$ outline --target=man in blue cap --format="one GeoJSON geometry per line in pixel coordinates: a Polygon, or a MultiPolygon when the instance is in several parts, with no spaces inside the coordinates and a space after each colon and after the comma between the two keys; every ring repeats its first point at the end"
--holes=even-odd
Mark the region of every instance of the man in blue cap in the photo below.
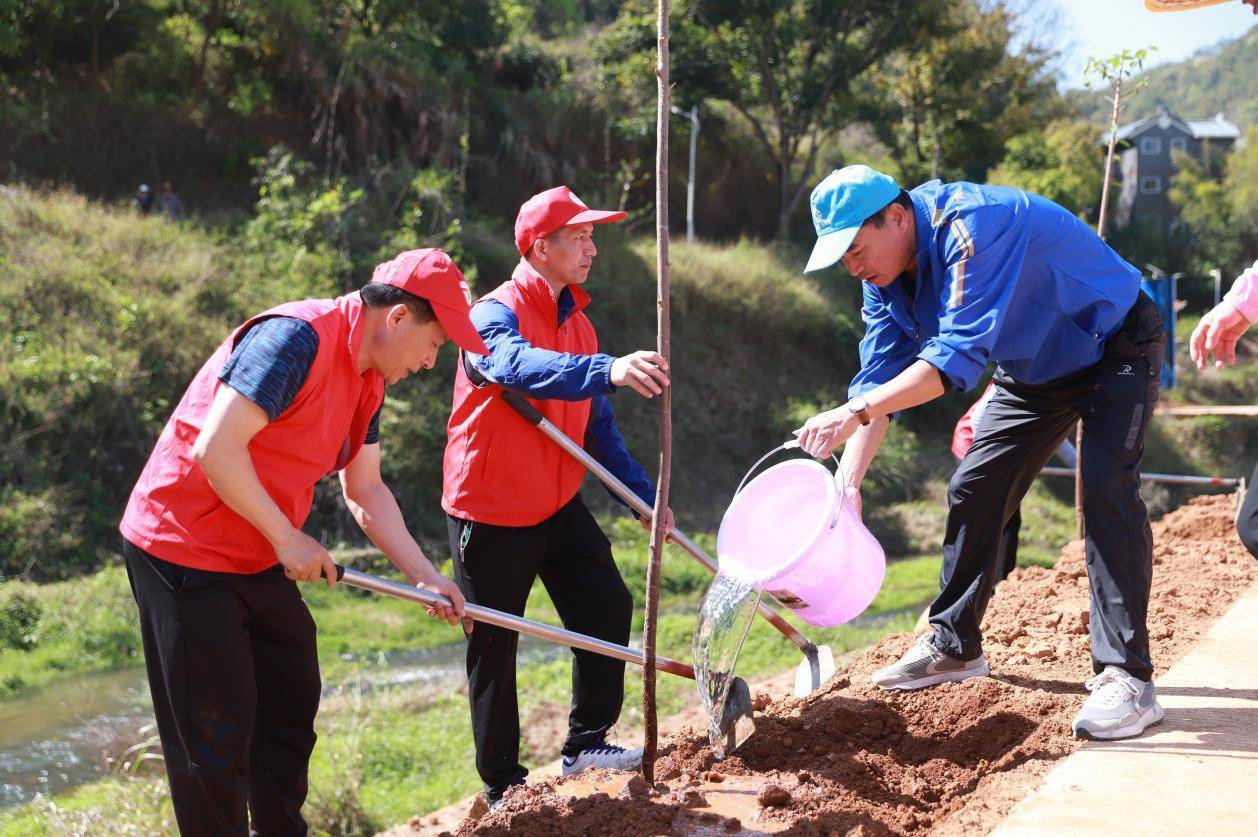
{"type": "Polygon", "coordinates": [[[1152,541],[1147,510],[1139,495],[1139,473],[1147,426],[1157,398],[1166,334],[1154,304],[1139,291],[1140,275],[1080,220],[1049,200],[1016,189],[934,181],[904,192],[893,179],[866,166],[849,166],[826,177],[812,192],[811,206],[818,237],[806,273],[839,263],[863,282],[861,369],[850,384],[848,404],[810,418],[798,432],[802,449],[819,458],[844,443],[845,495],[859,508],[859,486],[895,412],[977,384],[990,361],[996,364],[994,393],[950,485],[940,592],[928,611],[931,629],[898,662],[873,674],[873,682],[886,689],[914,689],[988,674],[979,627],[993,589],[1000,534],[1035,478],[1077,420],[1084,421],[1082,461],[1093,668],[1089,696],[1072,725],[1077,737],[1104,739],[1132,737],[1164,717],[1153,687],[1146,619],[1152,572],[1152,541]]]}

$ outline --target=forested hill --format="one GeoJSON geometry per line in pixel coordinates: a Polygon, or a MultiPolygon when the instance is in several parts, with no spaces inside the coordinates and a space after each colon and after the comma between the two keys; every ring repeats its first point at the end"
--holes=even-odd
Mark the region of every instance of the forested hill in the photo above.
{"type": "MultiPolygon", "coordinates": [[[[1137,77],[1137,83],[1147,80],[1147,86],[1128,101],[1122,119],[1127,122],[1149,116],[1162,106],[1184,119],[1204,121],[1220,111],[1243,128],[1258,125],[1258,99],[1253,95],[1255,70],[1258,66],[1258,24],[1242,35],[1200,52],[1187,60],[1155,67],[1137,77]]],[[[1077,102],[1082,117],[1097,124],[1104,124],[1108,119],[1110,105],[1096,91],[1071,91],[1070,97],[1077,102]]]]}

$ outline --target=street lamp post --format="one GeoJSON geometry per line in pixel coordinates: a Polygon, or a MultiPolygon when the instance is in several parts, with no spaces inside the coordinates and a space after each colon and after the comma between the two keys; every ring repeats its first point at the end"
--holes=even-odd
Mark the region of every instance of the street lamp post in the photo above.
{"type": "Polygon", "coordinates": [[[694,240],[694,204],[696,177],[697,138],[700,128],[697,105],[694,105],[687,113],[676,106],[671,106],[670,110],[674,114],[688,118],[691,124],[689,151],[689,167],[687,193],[687,243],[692,244],[694,240]]]}

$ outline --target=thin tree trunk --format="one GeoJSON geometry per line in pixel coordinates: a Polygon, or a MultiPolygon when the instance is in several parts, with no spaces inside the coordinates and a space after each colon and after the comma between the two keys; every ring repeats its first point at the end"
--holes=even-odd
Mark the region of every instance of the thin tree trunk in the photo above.
{"type": "Polygon", "coordinates": [[[199,103],[205,94],[205,72],[210,42],[219,25],[222,12],[222,0],[212,0],[206,23],[206,28],[196,64],[194,65],[193,86],[193,104],[199,103]]]}
{"type": "MultiPolygon", "coordinates": [[[[659,398],[660,428],[660,450],[659,473],[649,551],[644,632],[643,701],[645,736],[641,773],[648,783],[653,784],[658,734],[656,714],[656,645],[660,564],[666,536],[664,525],[669,493],[671,469],[671,387],[665,387],[659,398]]],[[[657,235],[657,350],[664,359],[670,376],[674,373],[670,365],[668,183],[668,149],[670,106],[668,29],[670,10],[669,0],[658,0],[657,123],[656,194],[657,235]]]]}
{"type": "MultiPolygon", "coordinates": [[[[1110,135],[1103,181],[1103,188],[1097,228],[1098,235],[1104,240],[1108,202],[1115,154],[1122,86],[1122,76],[1121,71],[1115,81],[1110,127],[1110,135]]],[[[1082,452],[1083,444],[1083,424],[1081,420],[1077,425],[1075,440],[1076,453],[1075,476],[1075,502],[1077,538],[1084,539],[1086,531],[1086,524],[1083,506],[1082,452]]]]}

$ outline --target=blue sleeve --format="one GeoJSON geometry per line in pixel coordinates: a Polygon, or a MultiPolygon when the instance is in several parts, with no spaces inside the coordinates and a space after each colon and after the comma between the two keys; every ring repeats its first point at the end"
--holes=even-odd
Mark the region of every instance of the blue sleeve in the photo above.
{"type": "Polygon", "coordinates": [[[503,386],[534,398],[578,401],[610,393],[615,389],[610,380],[611,366],[615,359],[605,354],[583,355],[550,351],[532,346],[520,335],[518,318],[508,307],[494,300],[482,300],[471,308],[470,319],[492,354],[485,356],[471,354],[470,358],[481,372],[503,386]]]}
{"type": "Polygon", "coordinates": [[[960,214],[951,223],[944,242],[944,262],[947,273],[940,302],[939,333],[924,344],[916,356],[940,370],[956,390],[969,390],[979,381],[987,365],[1025,259],[1030,226],[1024,217],[1016,217],[1004,206],[988,205],[960,214]]]}
{"type": "MultiPolygon", "coordinates": [[[[655,486],[645,470],[627,451],[623,438],[616,424],[609,398],[601,395],[594,398],[584,446],[593,457],[623,482],[640,498],[652,507],[655,501],[655,486]]],[[[613,492],[612,497],[623,503],[613,492]]]]}
{"type": "Polygon", "coordinates": [[[381,406],[375,413],[369,423],[364,439],[364,445],[378,444],[379,440],[379,426],[382,408],[381,406]]]}
{"type": "Polygon", "coordinates": [[[864,299],[861,314],[866,326],[866,332],[859,345],[861,367],[849,386],[849,398],[863,395],[894,378],[906,369],[912,363],[919,345],[896,323],[886,303],[875,288],[867,283],[862,283],[864,299]]]}
{"type": "Polygon", "coordinates": [[[308,376],[318,350],[318,337],[312,326],[301,320],[290,317],[271,317],[257,323],[239,336],[231,354],[218,375],[218,379],[264,410],[271,421],[275,421],[291,404],[308,376]]]}

